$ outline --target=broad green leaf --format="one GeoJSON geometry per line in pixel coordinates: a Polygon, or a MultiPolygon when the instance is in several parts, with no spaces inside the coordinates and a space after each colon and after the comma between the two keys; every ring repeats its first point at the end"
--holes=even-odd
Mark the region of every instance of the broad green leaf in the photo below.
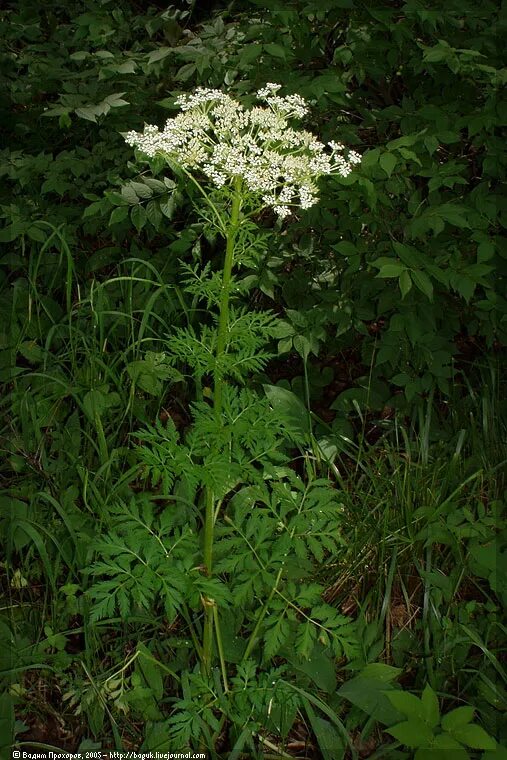
{"type": "Polygon", "coordinates": [[[448,729],[454,738],[463,744],[474,749],[491,750],[495,749],[496,745],[496,741],[480,726],[476,724],[467,724],[467,725],[450,729],[448,729]]]}
{"type": "Polygon", "coordinates": [[[254,44],[244,45],[240,53],[240,61],[239,59],[240,66],[245,66],[257,59],[262,53],[263,49],[262,45],[257,43],[252,43],[254,44]]]}
{"type": "Polygon", "coordinates": [[[429,684],[426,684],[421,696],[421,700],[424,712],[425,720],[432,729],[440,723],[440,711],[438,698],[429,684]]]}
{"type": "MultiPolygon", "coordinates": [[[[411,269],[418,268],[421,264],[421,260],[424,258],[422,253],[412,246],[395,241],[393,244],[393,248],[396,254],[401,260],[405,264],[411,269]]],[[[384,263],[384,259],[379,259],[376,263],[384,263]]]]}
{"type": "Polygon", "coordinates": [[[457,290],[462,297],[463,297],[468,303],[473,296],[478,283],[473,279],[466,275],[460,274],[451,274],[450,283],[453,289],[457,290]]]}
{"type": "Polygon", "coordinates": [[[129,204],[134,205],[139,203],[139,198],[132,185],[133,184],[129,184],[121,187],[121,197],[125,199],[129,204]]]}
{"type": "Polygon", "coordinates": [[[136,205],[131,208],[130,214],[132,222],[136,228],[138,232],[142,229],[146,222],[147,218],[146,211],[144,207],[140,205],[136,205]]]}
{"type": "Polygon", "coordinates": [[[109,220],[109,225],[111,225],[123,222],[128,216],[128,208],[124,206],[125,207],[119,207],[114,209],[111,214],[109,220]]]}
{"type": "Polygon", "coordinates": [[[345,256],[355,256],[359,253],[356,247],[352,242],[344,240],[340,242],[333,246],[333,249],[345,256]]]}
{"type": "Polygon", "coordinates": [[[412,270],[411,273],[411,277],[413,281],[416,286],[423,294],[427,296],[430,301],[434,300],[433,299],[433,287],[432,283],[430,279],[426,273],[420,270],[412,270]]]}
{"type": "MultiPolygon", "coordinates": [[[[102,212],[104,208],[104,201],[97,201],[92,203],[86,207],[83,213],[83,219],[91,217],[96,215],[102,212]]],[[[106,200],[105,202],[107,206],[108,205],[106,200]]]]}
{"type": "Polygon", "coordinates": [[[80,118],[96,123],[97,117],[104,112],[101,106],[92,105],[85,107],[75,109],[75,114],[80,118]]]}
{"type": "Polygon", "coordinates": [[[65,115],[69,113],[68,107],[62,106],[57,106],[45,109],[41,116],[46,117],[52,118],[57,116],[60,117],[65,115]]]}
{"type": "Polygon", "coordinates": [[[305,336],[301,335],[296,335],[293,339],[293,344],[294,348],[305,361],[308,357],[311,350],[311,344],[309,340],[305,336]]]}
{"type": "Polygon", "coordinates": [[[152,177],[143,177],[144,184],[151,188],[153,190],[160,193],[165,193],[167,185],[163,181],[156,179],[152,177]]]}
{"type": "Polygon", "coordinates": [[[144,183],[132,181],[130,184],[130,186],[135,192],[138,197],[142,199],[147,199],[151,198],[153,194],[153,190],[144,183]]]}
{"type": "Polygon", "coordinates": [[[296,670],[302,672],[310,678],[320,690],[324,691],[331,695],[336,689],[336,668],[334,659],[327,649],[317,642],[313,647],[308,660],[302,660],[296,657],[293,649],[282,652],[283,656],[289,661],[296,670]]]}
{"type": "Polygon", "coordinates": [[[290,430],[305,437],[310,433],[311,429],[308,411],[297,395],[290,391],[275,385],[264,384],[263,387],[267,397],[273,408],[290,430]]]}
{"type": "Polygon", "coordinates": [[[441,723],[443,729],[447,731],[454,731],[454,730],[472,722],[474,717],[475,709],[470,706],[463,706],[455,709],[443,716],[441,723]]]}
{"type": "Polygon", "coordinates": [[[318,743],[322,758],[325,760],[341,760],[344,756],[347,745],[346,734],[344,737],[344,727],[335,725],[339,721],[335,717],[332,723],[320,717],[314,710],[312,705],[318,706],[319,700],[312,699],[308,694],[308,698],[303,698],[303,705],[313,730],[318,743]]]}
{"type": "Polygon", "coordinates": [[[414,151],[413,151],[402,147],[398,149],[401,156],[408,160],[414,161],[416,163],[420,166],[422,166],[422,164],[418,156],[414,151]]]}
{"type": "Polygon", "coordinates": [[[28,237],[31,239],[41,243],[45,242],[47,236],[45,232],[41,230],[38,226],[33,225],[28,228],[27,233],[28,237]]]}
{"type": "Polygon", "coordinates": [[[408,720],[391,727],[385,729],[389,734],[406,746],[411,748],[424,747],[430,747],[433,739],[433,732],[428,725],[416,717],[413,717],[408,720]]]}
{"type": "Polygon", "coordinates": [[[309,720],[320,750],[320,756],[325,760],[338,760],[344,757],[345,749],[345,744],[342,737],[333,724],[315,714],[314,710],[309,710],[309,705],[307,705],[307,712],[309,720]]]}
{"type": "Polygon", "coordinates": [[[361,670],[360,677],[365,678],[375,679],[383,682],[388,683],[394,680],[402,674],[403,670],[404,669],[383,663],[379,662],[377,663],[371,663],[367,665],[361,670]]]}
{"type": "Polygon", "coordinates": [[[171,194],[166,201],[160,202],[159,206],[161,211],[163,215],[169,219],[172,219],[176,207],[175,196],[174,194],[171,194]]]}
{"type": "Polygon", "coordinates": [[[196,70],[196,66],[192,63],[189,63],[182,66],[178,71],[175,77],[176,80],[184,82],[191,78],[195,74],[196,70]]]}
{"type": "Polygon", "coordinates": [[[121,106],[129,105],[129,102],[123,99],[122,96],[126,93],[122,92],[120,93],[114,93],[109,95],[105,97],[103,102],[112,108],[123,107],[121,106]]]}
{"type": "Polygon", "coordinates": [[[312,89],[315,89],[316,93],[320,94],[337,93],[341,93],[345,91],[346,87],[338,73],[333,72],[320,75],[314,78],[312,82],[312,89]]]}
{"type": "Polygon", "coordinates": [[[406,266],[404,264],[396,262],[391,263],[383,265],[378,273],[377,277],[381,278],[385,278],[398,277],[406,270],[406,266]]]}
{"type": "Polygon", "coordinates": [[[164,59],[170,55],[173,49],[169,47],[160,47],[155,50],[151,52],[148,57],[148,64],[150,65],[154,63],[158,62],[164,59]]]}
{"type": "Polygon", "coordinates": [[[391,378],[391,383],[397,386],[402,387],[406,386],[410,382],[411,378],[407,373],[402,372],[395,375],[391,378]]]}
{"type": "Polygon", "coordinates": [[[396,166],[397,162],[396,156],[393,153],[387,152],[381,155],[379,159],[380,166],[389,177],[391,176],[393,171],[396,166]]]}
{"type": "Polygon", "coordinates": [[[443,733],[437,735],[434,740],[433,745],[434,749],[449,750],[463,750],[463,746],[455,739],[447,733],[443,733]]]}
{"type": "Polygon", "coordinates": [[[286,59],[287,55],[288,49],[276,43],[269,43],[262,46],[264,51],[268,53],[270,56],[281,59],[286,59]]]}
{"type": "Polygon", "coordinates": [[[386,147],[390,151],[404,147],[411,146],[415,144],[419,141],[426,130],[422,130],[422,131],[415,134],[405,135],[401,137],[389,142],[386,147]]]}
{"type": "Polygon", "coordinates": [[[466,214],[466,209],[463,205],[448,203],[436,207],[432,210],[442,218],[454,226],[461,228],[466,228],[470,226],[465,216],[466,214]]]}
{"type": "Polygon", "coordinates": [[[431,155],[438,149],[439,145],[437,138],[433,134],[425,137],[423,142],[429,153],[431,155]]]}
{"type": "Polygon", "coordinates": [[[159,208],[159,204],[155,201],[151,200],[147,205],[146,209],[146,213],[148,220],[153,226],[157,230],[158,230],[163,217],[161,212],[159,208]]]}
{"type": "Polygon", "coordinates": [[[451,50],[448,45],[445,46],[444,47],[440,41],[435,47],[426,49],[424,52],[423,57],[426,62],[433,63],[441,62],[450,56],[451,50]]]}
{"type": "Polygon", "coordinates": [[[399,281],[399,285],[402,297],[403,299],[407,295],[410,290],[412,286],[412,281],[410,272],[407,269],[400,274],[399,281]]]}
{"type": "Polygon", "coordinates": [[[377,165],[379,160],[380,154],[380,148],[375,148],[371,150],[369,150],[364,154],[363,154],[361,167],[362,166],[363,170],[364,168],[368,169],[372,167],[377,165]]]}
{"type": "Polygon", "coordinates": [[[85,59],[91,55],[88,51],[75,51],[74,53],[70,54],[69,59],[72,60],[77,61],[81,61],[85,59]]]}
{"type": "Polygon", "coordinates": [[[341,393],[335,398],[330,407],[333,410],[344,412],[354,411],[361,414],[361,409],[369,408],[370,409],[378,409],[383,407],[385,400],[382,387],[367,386],[349,388],[341,393]]]}
{"type": "Polygon", "coordinates": [[[343,697],[362,710],[369,716],[385,725],[392,725],[399,722],[403,714],[393,707],[387,698],[388,688],[386,681],[375,678],[365,677],[360,675],[343,683],[337,692],[339,696],[343,697]]]}
{"type": "Polygon", "coordinates": [[[106,400],[104,395],[99,389],[92,389],[85,394],[83,401],[83,407],[87,415],[91,421],[95,421],[95,416],[101,416],[106,408],[107,406],[106,400]]]}
{"type": "Polygon", "coordinates": [[[424,721],[425,717],[425,712],[421,700],[409,692],[398,690],[387,692],[387,696],[393,706],[401,713],[409,718],[413,717],[424,721]]]}
{"type": "Polygon", "coordinates": [[[277,320],[277,321],[272,331],[273,338],[281,339],[294,336],[295,333],[295,329],[292,323],[284,320],[277,320]]]}
{"type": "Polygon", "coordinates": [[[227,86],[231,86],[238,75],[238,71],[237,70],[233,70],[231,71],[227,71],[225,77],[224,76],[224,81],[227,86]]]}
{"type": "Polygon", "coordinates": [[[129,204],[125,197],[121,194],[115,191],[106,191],[104,195],[106,200],[110,203],[115,206],[125,206],[129,204]]]}
{"type": "Polygon", "coordinates": [[[494,257],[495,253],[495,244],[491,241],[484,241],[479,244],[477,251],[477,262],[481,263],[489,261],[494,257]]]}
{"type": "Polygon", "coordinates": [[[246,639],[234,633],[234,630],[229,627],[223,626],[221,629],[221,633],[225,662],[238,664],[242,661],[246,648],[246,639]]]}
{"type": "Polygon", "coordinates": [[[35,364],[39,363],[43,360],[45,356],[45,352],[43,348],[36,343],[38,342],[31,340],[33,341],[25,341],[20,344],[19,348],[19,352],[30,362],[35,364]]]}
{"type": "Polygon", "coordinates": [[[113,67],[108,66],[108,69],[120,74],[128,74],[135,73],[136,69],[137,69],[137,65],[135,61],[127,61],[123,63],[113,67]]]}

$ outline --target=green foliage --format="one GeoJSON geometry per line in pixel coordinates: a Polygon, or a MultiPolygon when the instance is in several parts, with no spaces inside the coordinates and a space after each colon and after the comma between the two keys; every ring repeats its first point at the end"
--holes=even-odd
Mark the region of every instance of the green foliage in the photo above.
{"type": "MultiPolygon", "coordinates": [[[[505,13],[497,2],[362,4],[324,0],[243,2],[226,9],[187,2],[166,8],[98,0],[43,4],[22,0],[0,10],[0,177],[0,380],[2,391],[0,526],[2,584],[0,754],[16,742],[35,742],[37,726],[49,727],[42,741],[81,750],[207,750],[230,758],[294,754],[303,746],[327,760],[346,756],[431,757],[504,756],[507,686],[504,662],[506,413],[502,358],[506,334],[505,166],[506,80],[501,44],[505,13]],[[321,182],[321,204],[282,227],[268,214],[243,221],[236,242],[227,348],[217,360],[217,320],[222,284],[223,241],[198,190],[162,161],[136,163],[121,134],[173,115],[175,97],[200,85],[247,96],[272,79],[312,101],[312,130],[360,150],[364,161],[353,175],[321,182]],[[203,505],[208,491],[214,494],[215,539],[213,575],[202,566],[203,505]],[[202,675],[203,600],[212,600],[216,634],[210,678],[202,675]],[[215,374],[225,379],[220,420],[212,409],[215,374]]],[[[219,213],[227,213],[227,200],[215,192],[211,197],[219,213]]]]}
{"type": "MultiPolygon", "coordinates": [[[[399,744],[415,750],[414,758],[443,758],[451,749],[455,757],[470,758],[466,748],[474,750],[496,750],[498,745],[494,739],[479,725],[473,722],[475,711],[471,706],[458,707],[441,716],[439,700],[429,684],[425,685],[420,698],[409,692],[394,687],[390,684],[397,676],[400,671],[381,664],[367,665],[360,674],[343,685],[340,690],[340,694],[367,714],[385,726],[385,732],[391,735],[399,744]]],[[[391,745],[393,751],[397,745],[391,745]]]]}
{"type": "Polygon", "coordinates": [[[464,746],[475,749],[492,750],[496,748],[496,742],[479,725],[472,723],[475,710],[471,707],[459,707],[441,717],[438,700],[430,686],[426,685],[420,699],[409,693],[389,692],[387,696],[396,709],[405,716],[405,720],[387,729],[387,732],[404,745],[413,748],[418,748],[414,757],[418,759],[425,757],[439,757],[449,750],[456,750],[456,756],[469,757],[468,753],[464,750],[464,746]]]}
{"type": "Polygon", "coordinates": [[[96,545],[95,550],[101,560],[93,563],[88,572],[105,580],[91,587],[89,592],[95,601],[91,613],[91,622],[111,616],[118,610],[122,618],[127,618],[133,611],[153,609],[156,600],[161,604],[169,621],[173,621],[182,604],[182,593],[186,586],[186,574],[190,572],[197,550],[192,529],[183,526],[173,527],[175,516],[169,507],[156,519],[153,513],[153,505],[148,501],[137,503],[133,500],[128,507],[124,505],[114,510],[108,532],[96,545]]]}

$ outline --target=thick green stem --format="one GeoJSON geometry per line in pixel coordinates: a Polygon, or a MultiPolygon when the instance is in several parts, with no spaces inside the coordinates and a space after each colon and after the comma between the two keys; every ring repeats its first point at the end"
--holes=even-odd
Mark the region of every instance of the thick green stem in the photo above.
{"type": "Polygon", "coordinates": [[[221,415],[222,407],[223,378],[220,366],[220,361],[225,349],[227,338],[229,315],[230,290],[236,238],[239,224],[239,217],[241,202],[241,178],[236,178],[231,210],[230,222],[227,229],[226,246],[219,310],[219,317],[217,341],[215,354],[214,395],[214,409],[217,416],[221,415]]]}
{"type": "MultiPolygon", "coordinates": [[[[230,218],[226,234],[226,248],[219,307],[218,332],[215,353],[215,364],[213,406],[217,419],[222,415],[223,389],[224,380],[221,367],[221,359],[226,348],[229,319],[229,311],[230,291],[234,254],[235,243],[238,229],[241,203],[241,178],[235,179],[230,218]]],[[[204,564],[209,578],[212,574],[214,528],[214,491],[209,487],[206,492],[204,535],[204,564]]],[[[208,676],[211,668],[214,611],[215,603],[213,599],[205,598],[203,602],[205,614],[203,640],[203,672],[208,676]]]]}

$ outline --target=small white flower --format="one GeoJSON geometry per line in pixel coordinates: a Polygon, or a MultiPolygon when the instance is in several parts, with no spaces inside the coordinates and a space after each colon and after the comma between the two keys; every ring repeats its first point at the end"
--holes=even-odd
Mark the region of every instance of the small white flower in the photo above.
{"type": "Polygon", "coordinates": [[[301,207],[304,209],[310,208],[312,206],[317,202],[317,197],[313,191],[313,188],[306,186],[301,186],[299,194],[301,207]]]}
{"type": "Polygon", "coordinates": [[[257,94],[258,99],[263,99],[270,96],[274,94],[281,89],[281,85],[273,83],[267,83],[264,88],[259,89],[256,94],[257,94]]]}
{"type": "Polygon", "coordinates": [[[290,203],[293,197],[294,193],[293,187],[289,185],[285,185],[282,189],[277,199],[282,203],[290,203]]]}
{"type": "Polygon", "coordinates": [[[283,205],[275,205],[274,208],[275,213],[282,219],[283,219],[290,215],[291,211],[290,210],[287,206],[283,205]]]}

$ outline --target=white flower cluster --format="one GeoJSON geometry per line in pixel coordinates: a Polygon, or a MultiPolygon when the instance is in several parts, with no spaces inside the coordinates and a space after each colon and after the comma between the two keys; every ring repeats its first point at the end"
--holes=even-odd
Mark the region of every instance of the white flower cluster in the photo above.
{"type": "Polygon", "coordinates": [[[245,109],[240,103],[219,90],[199,88],[192,94],[180,96],[175,103],[181,107],[181,113],[168,120],[162,132],[154,125],[146,125],[143,133],[129,132],[125,141],[151,157],[163,155],[189,171],[203,173],[219,188],[240,177],[249,191],[283,218],[289,215],[294,207],[309,208],[318,201],[318,191],[316,180],[323,175],[337,173],[344,177],[349,174],[353,166],[361,161],[361,156],[353,151],[346,152],[343,144],[332,141],[325,146],[311,132],[290,128],[288,119],[304,117],[308,112],[307,104],[300,95],[278,96],[280,85],[269,83],[257,92],[257,98],[265,102],[267,106],[245,109]]]}

